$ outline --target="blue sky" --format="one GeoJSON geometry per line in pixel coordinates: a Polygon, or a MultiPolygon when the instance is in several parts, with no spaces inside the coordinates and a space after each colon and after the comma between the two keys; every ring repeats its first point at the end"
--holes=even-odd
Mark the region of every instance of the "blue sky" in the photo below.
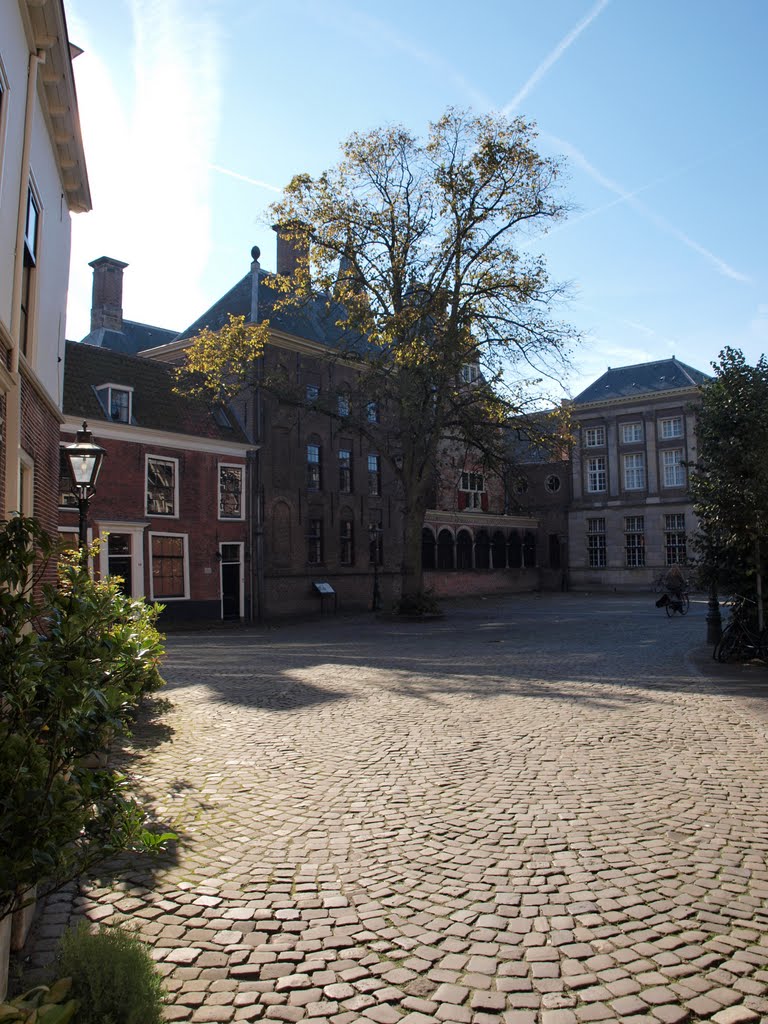
{"type": "Polygon", "coordinates": [[[570,300],[557,312],[584,334],[564,393],[576,393],[608,367],[673,356],[706,371],[725,343],[741,348],[754,363],[768,342],[768,205],[764,196],[768,131],[762,111],[768,91],[768,5],[760,0],[480,0],[473,5],[446,0],[343,0],[65,0],[71,39],[86,51],[74,62],[94,210],[74,219],[68,337],[79,339],[88,331],[92,258],[108,255],[127,262],[123,307],[127,318],[181,330],[248,271],[252,245],[262,248],[261,266],[274,270],[274,237],[265,218],[267,206],[296,171],[318,173],[338,160],[340,142],[351,132],[399,121],[418,134],[449,105],[522,114],[538,123],[540,151],[566,157],[564,194],[575,208],[567,221],[531,246],[546,256],[552,278],[570,283],[570,300]]]}

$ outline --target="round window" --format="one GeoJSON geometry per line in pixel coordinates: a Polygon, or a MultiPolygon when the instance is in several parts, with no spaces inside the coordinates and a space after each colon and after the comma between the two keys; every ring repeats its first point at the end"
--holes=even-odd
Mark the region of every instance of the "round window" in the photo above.
{"type": "Polygon", "coordinates": [[[558,492],[561,486],[561,480],[556,474],[550,474],[545,481],[545,487],[550,493],[554,493],[558,492]]]}

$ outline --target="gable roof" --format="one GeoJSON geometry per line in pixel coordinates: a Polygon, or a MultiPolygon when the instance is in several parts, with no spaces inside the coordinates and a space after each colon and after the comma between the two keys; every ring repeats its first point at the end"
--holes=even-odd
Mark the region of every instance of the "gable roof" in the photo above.
{"type": "Polygon", "coordinates": [[[572,400],[574,405],[595,403],[614,399],[629,398],[649,394],[661,394],[666,391],[697,387],[712,379],[707,374],[679,361],[674,356],[668,359],[609,369],[604,374],[572,400]]]}
{"type": "Polygon", "coordinates": [[[63,400],[64,415],[86,419],[90,423],[111,422],[95,391],[98,386],[108,383],[133,388],[132,407],[132,426],[230,442],[246,443],[247,439],[232,413],[227,414],[231,429],[219,424],[209,406],[201,400],[177,394],[173,391],[174,382],[171,368],[165,364],[87,344],[68,341],[66,347],[63,400]]]}

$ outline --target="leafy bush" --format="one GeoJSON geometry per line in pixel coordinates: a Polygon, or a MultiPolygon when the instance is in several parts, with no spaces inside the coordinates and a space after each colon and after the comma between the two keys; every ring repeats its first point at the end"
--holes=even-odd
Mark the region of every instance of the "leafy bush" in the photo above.
{"type": "Polygon", "coordinates": [[[35,520],[16,517],[0,527],[0,791],[0,919],[18,907],[21,892],[37,884],[45,892],[100,861],[124,850],[153,850],[171,835],[156,836],[145,829],[142,809],[127,795],[127,777],[114,770],[86,767],[112,735],[126,735],[142,695],[164,684],[158,668],[163,654],[162,638],[154,624],[161,608],[124,596],[113,580],[93,581],[74,552],[60,556],[57,587],[40,583],[46,563],[55,554],[54,545],[35,520]]]}
{"type": "Polygon", "coordinates": [[[72,992],[78,1003],[77,1024],[162,1024],[165,993],[162,982],[146,945],[132,932],[120,927],[102,927],[92,932],[84,921],[63,936],[59,951],[60,972],[72,978],[72,992]]]}
{"type": "Polygon", "coordinates": [[[71,987],[71,978],[63,978],[51,986],[38,986],[8,1002],[0,1003],[0,1021],[4,1024],[67,1024],[74,1019],[78,1007],[77,1000],[69,998],[71,987]]]}
{"type": "Polygon", "coordinates": [[[395,605],[395,612],[400,615],[409,616],[437,615],[441,613],[440,606],[431,589],[421,593],[409,594],[404,594],[395,605]]]}

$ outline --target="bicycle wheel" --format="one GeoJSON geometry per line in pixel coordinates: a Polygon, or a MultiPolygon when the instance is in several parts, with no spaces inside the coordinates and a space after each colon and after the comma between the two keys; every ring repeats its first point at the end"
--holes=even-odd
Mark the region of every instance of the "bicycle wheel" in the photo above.
{"type": "Polygon", "coordinates": [[[741,651],[742,643],[742,636],[740,632],[732,627],[726,627],[720,640],[716,645],[713,652],[713,657],[719,662],[724,663],[736,659],[741,651]]]}
{"type": "Polygon", "coordinates": [[[681,610],[682,606],[680,601],[675,598],[670,598],[670,599],[665,606],[667,616],[671,618],[678,614],[684,614],[681,610]]]}
{"type": "Polygon", "coordinates": [[[688,593],[683,593],[681,596],[681,605],[680,614],[685,615],[688,613],[690,605],[690,601],[688,593]]]}

